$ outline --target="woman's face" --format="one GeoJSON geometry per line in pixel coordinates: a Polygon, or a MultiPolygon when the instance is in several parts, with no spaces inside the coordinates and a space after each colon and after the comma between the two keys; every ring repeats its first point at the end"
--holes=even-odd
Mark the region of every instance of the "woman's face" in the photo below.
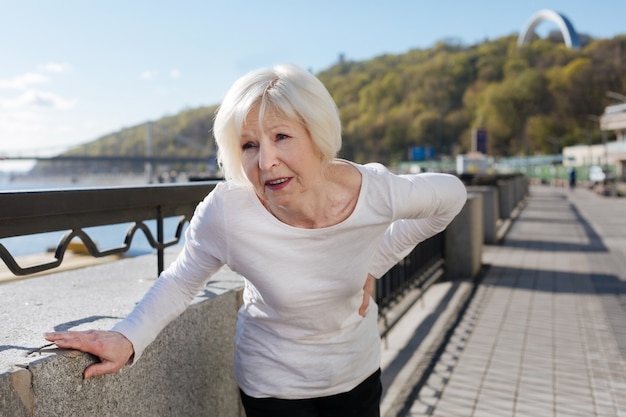
{"type": "Polygon", "coordinates": [[[307,129],[300,123],[287,119],[273,111],[266,111],[261,121],[259,121],[259,106],[255,105],[250,111],[244,124],[240,138],[241,157],[244,173],[253,186],[258,196],[270,211],[274,209],[287,210],[297,207],[297,203],[306,204],[306,198],[315,197],[315,186],[321,184],[322,176],[322,156],[314,144],[307,129]]]}

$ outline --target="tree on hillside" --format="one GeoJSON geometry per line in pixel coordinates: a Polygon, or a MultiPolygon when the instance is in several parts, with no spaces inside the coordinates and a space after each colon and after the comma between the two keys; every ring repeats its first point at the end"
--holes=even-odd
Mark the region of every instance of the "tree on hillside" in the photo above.
{"type": "MultiPolygon", "coordinates": [[[[559,152],[564,145],[597,141],[601,138],[596,124],[590,121],[589,115],[599,115],[611,101],[606,95],[607,90],[626,94],[626,35],[608,39],[588,40],[582,49],[568,49],[554,38],[537,39],[522,48],[517,47],[517,36],[511,35],[465,47],[457,41],[441,41],[431,48],[414,49],[402,54],[387,54],[364,61],[351,61],[342,54],[337,63],[317,74],[336,101],[342,121],[344,141],[340,156],[360,162],[379,161],[388,165],[407,158],[407,149],[413,146],[434,146],[439,156],[470,151],[472,128],[487,128],[489,152],[494,156],[502,156],[559,152]]],[[[214,152],[211,129],[216,106],[185,110],[154,122],[152,149],[153,155],[192,155],[214,152]]],[[[145,123],[105,136],[71,151],[80,154],[143,154],[145,150],[145,123]]]]}

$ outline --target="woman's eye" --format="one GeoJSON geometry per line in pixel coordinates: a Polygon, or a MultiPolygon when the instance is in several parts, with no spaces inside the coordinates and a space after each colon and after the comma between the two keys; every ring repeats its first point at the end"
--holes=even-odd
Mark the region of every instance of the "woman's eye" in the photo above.
{"type": "Polygon", "coordinates": [[[255,146],[254,144],[250,142],[247,142],[242,145],[242,150],[245,150],[243,151],[253,148],[255,146]]]}
{"type": "Polygon", "coordinates": [[[285,134],[277,134],[276,136],[276,140],[280,140],[287,139],[289,136],[285,134]]]}

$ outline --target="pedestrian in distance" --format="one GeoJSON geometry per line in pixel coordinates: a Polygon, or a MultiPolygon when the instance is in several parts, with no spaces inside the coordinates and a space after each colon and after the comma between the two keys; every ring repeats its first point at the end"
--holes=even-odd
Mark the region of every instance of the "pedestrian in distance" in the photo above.
{"type": "Polygon", "coordinates": [[[247,416],[356,416],[360,417],[379,416],[381,393],[380,368],[381,346],[377,320],[377,307],[370,297],[374,278],[378,278],[420,242],[442,231],[460,211],[466,200],[465,186],[454,175],[429,173],[397,176],[380,164],[360,164],[336,158],[341,146],[341,125],[337,108],[327,89],[314,75],[296,66],[282,65],[269,69],[256,70],[238,79],[227,93],[217,113],[213,131],[218,148],[218,159],[225,178],[198,206],[186,232],[184,248],[127,317],[109,331],[59,332],[48,333],[44,336],[59,347],[88,351],[100,359],[84,371],[85,379],[113,372],[139,361],[143,352],[169,322],[179,316],[216,271],[226,265],[244,277],[243,304],[238,313],[233,371],[247,416]]]}
{"type": "Polygon", "coordinates": [[[569,186],[571,190],[574,190],[576,186],[577,180],[577,176],[576,171],[574,167],[571,167],[568,176],[569,174],[569,186]]]}

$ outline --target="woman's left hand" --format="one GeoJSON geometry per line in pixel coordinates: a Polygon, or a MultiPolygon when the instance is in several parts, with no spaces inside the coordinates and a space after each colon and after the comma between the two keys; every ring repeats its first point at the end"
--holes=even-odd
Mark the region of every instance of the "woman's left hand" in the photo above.
{"type": "Polygon", "coordinates": [[[359,309],[359,314],[363,317],[365,317],[367,309],[369,305],[374,286],[374,276],[368,274],[365,284],[363,288],[363,301],[359,309]]]}

